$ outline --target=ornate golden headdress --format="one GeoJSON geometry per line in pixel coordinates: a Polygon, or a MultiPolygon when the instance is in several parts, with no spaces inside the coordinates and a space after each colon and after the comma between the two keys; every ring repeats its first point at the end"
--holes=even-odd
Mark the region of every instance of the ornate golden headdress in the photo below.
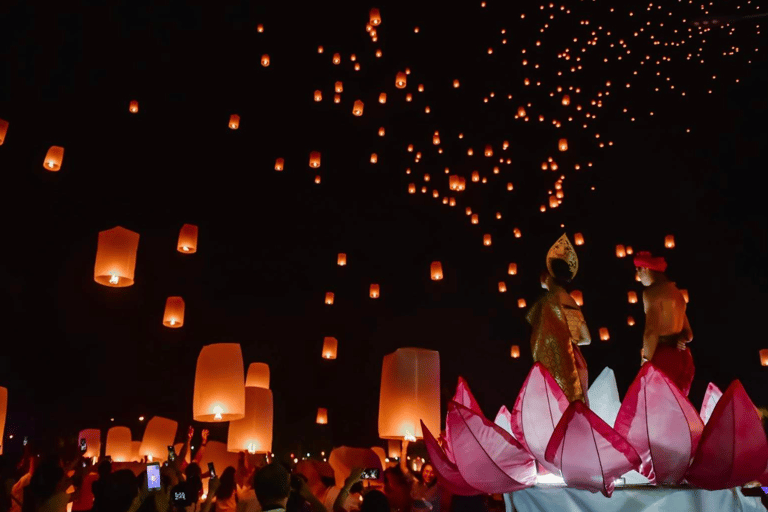
{"type": "Polygon", "coordinates": [[[551,264],[552,260],[556,259],[560,259],[566,262],[571,272],[571,277],[574,278],[578,271],[578,258],[575,250],[568,238],[566,234],[563,234],[552,246],[549,250],[546,257],[546,264],[549,272],[554,278],[554,275],[551,264]]]}

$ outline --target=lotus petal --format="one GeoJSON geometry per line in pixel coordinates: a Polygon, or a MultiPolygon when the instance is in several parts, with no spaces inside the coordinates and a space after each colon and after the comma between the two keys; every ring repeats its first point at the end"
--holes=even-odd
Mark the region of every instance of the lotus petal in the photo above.
{"type": "Polygon", "coordinates": [[[606,367],[588,388],[589,407],[594,412],[602,419],[611,426],[615,424],[616,417],[621,406],[619,395],[614,372],[611,368],[606,367]]]}
{"type": "MultiPolygon", "coordinates": [[[[458,403],[468,408],[478,414],[483,415],[478,403],[470,391],[468,384],[464,378],[460,376],[458,380],[457,388],[453,400],[458,403]]],[[[455,463],[455,459],[452,448],[450,445],[450,427],[446,424],[445,434],[446,447],[445,452],[448,458],[451,462],[455,463]]]]}
{"type": "Polygon", "coordinates": [[[704,424],[708,423],[710,417],[717,403],[724,393],[713,383],[710,382],[707,388],[701,407],[700,416],[704,424]]]}
{"type": "Polygon", "coordinates": [[[481,492],[469,485],[461,475],[456,466],[448,458],[432,434],[422,422],[422,429],[424,442],[431,461],[437,473],[439,481],[447,490],[453,494],[465,496],[476,495],[481,494],[481,492]]]}

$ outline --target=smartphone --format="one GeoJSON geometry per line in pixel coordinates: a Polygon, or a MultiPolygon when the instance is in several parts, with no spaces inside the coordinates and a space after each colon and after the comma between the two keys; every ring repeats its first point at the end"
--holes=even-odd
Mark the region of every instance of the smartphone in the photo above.
{"type": "Polygon", "coordinates": [[[79,442],[79,448],[81,453],[85,453],[87,450],[87,443],[85,438],[81,438],[79,442]]]}
{"type": "Polygon", "coordinates": [[[361,479],[368,480],[378,480],[379,478],[380,470],[377,468],[368,468],[363,470],[361,477],[361,479]]]}
{"type": "Polygon", "coordinates": [[[176,457],[174,446],[170,445],[168,447],[168,460],[172,462],[173,461],[175,461],[176,457]]]}
{"type": "Polygon", "coordinates": [[[211,478],[215,478],[216,476],[214,465],[214,463],[212,462],[208,462],[208,468],[210,475],[211,478]]]}
{"type": "Polygon", "coordinates": [[[147,464],[147,489],[150,491],[156,491],[161,489],[160,466],[158,462],[157,462],[147,464]]]}

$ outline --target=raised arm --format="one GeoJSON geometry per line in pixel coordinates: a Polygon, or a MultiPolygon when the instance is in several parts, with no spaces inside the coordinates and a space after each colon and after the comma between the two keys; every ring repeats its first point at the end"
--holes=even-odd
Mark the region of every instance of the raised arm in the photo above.
{"type": "Polygon", "coordinates": [[[200,448],[196,452],[193,462],[199,465],[201,462],[204,454],[208,439],[209,432],[207,429],[203,429],[201,433],[202,441],[200,448]]]}
{"type": "Polygon", "coordinates": [[[344,506],[349,498],[352,486],[361,480],[363,469],[361,468],[354,468],[351,472],[349,477],[345,480],[345,484],[341,489],[333,505],[333,512],[347,512],[344,506]]]}

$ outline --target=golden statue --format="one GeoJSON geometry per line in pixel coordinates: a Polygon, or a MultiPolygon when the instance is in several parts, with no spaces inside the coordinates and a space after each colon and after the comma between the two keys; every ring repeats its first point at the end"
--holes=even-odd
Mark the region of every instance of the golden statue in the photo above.
{"type": "Polygon", "coordinates": [[[579,307],[565,289],[578,272],[578,259],[574,249],[566,235],[562,235],[548,252],[546,262],[547,269],[541,273],[541,285],[548,292],[534,304],[528,313],[526,318],[532,327],[531,345],[534,362],[541,362],[555,379],[565,394],[569,401],[580,400],[587,403],[587,395],[588,377],[587,366],[579,346],[591,344],[591,339],[584,318],[579,307]]]}

